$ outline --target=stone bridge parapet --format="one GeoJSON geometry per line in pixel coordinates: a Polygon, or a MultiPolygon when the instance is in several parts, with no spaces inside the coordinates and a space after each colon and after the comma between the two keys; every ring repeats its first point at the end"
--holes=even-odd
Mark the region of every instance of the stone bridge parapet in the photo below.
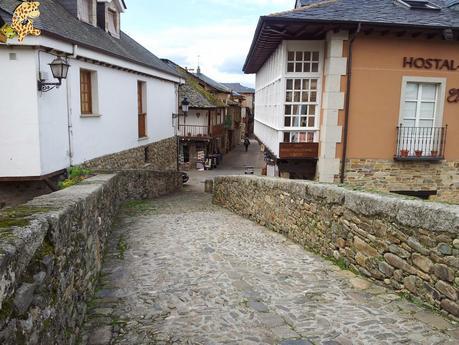
{"type": "Polygon", "coordinates": [[[213,193],[214,202],[286,236],[307,248],[369,278],[379,281],[398,291],[408,293],[454,317],[459,318],[459,206],[421,201],[388,194],[376,194],[358,191],[331,185],[312,182],[241,176],[218,177],[214,180],[213,193]]]}
{"type": "Polygon", "coordinates": [[[109,235],[112,224],[122,202],[131,199],[147,199],[157,197],[180,189],[182,185],[181,173],[175,172],[161,172],[138,170],[127,170],[112,174],[99,175],[84,181],[80,184],[58,192],[37,198],[26,204],[15,209],[5,210],[0,213],[0,343],[5,345],[34,344],[61,345],[74,344],[86,313],[86,303],[93,294],[101,268],[106,239],[109,235]]]}

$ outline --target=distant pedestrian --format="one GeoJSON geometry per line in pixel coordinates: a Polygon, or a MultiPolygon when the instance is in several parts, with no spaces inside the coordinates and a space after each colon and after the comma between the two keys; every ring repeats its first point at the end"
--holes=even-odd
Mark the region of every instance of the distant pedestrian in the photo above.
{"type": "Polygon", "coordinates": [[[247,138],[245,138],[244,143],[245,148],[245,152],[248,152],[248,148],[250,145],[250,140],[247,138]]]}

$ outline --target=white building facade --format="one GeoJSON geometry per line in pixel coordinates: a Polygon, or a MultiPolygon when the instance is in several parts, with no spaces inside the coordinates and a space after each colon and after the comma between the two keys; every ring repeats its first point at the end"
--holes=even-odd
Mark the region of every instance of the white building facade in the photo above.
{"type": "Polygon", "coordinates": [[[61,1],[53,0],[45,9],[55,11],[55,15],[68,22],[69,27],[61,30],[75,30],[73,36],[44,30],[40,37],[27,37],[23,44],[13,40],[0,45],[0,140],[0,179],[33,178],[47,176],[74,165],[78,165],[105,156],[155,143],[175,136],[172,114],[177,113],[179,76],[144,48],[120,31],[120,15],[125,9],[123,1],[61,1]],[[56,82],[53,78],[49,65],[57,56],[65,58],[70,65],[68,75],[60,86],[44,93],[37,85],[37,81],[56,82]],[[78,30],[86,31],[93,36],[89,42],[84,42],[84,37],[78,30]],[[78,13],[76,17],[71,13],[69,5],[76,6],[78,13]],[[99,27],[96,22],[96,11],[99,19],[106,22],[99,27]],[[101,47],[95,47],[94,37],[100,41],[101,47]],[[129,48],[129,52],[121,53],[123,48],[129,48]],[[75,37],[81,37],[81,42],[75,41],[75,37]]]}

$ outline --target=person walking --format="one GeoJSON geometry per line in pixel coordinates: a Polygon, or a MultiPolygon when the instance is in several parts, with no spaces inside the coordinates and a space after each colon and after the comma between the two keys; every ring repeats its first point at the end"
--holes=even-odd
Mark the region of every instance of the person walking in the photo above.
{"type": "Polygon", "coordinates": [[[246,152],[248,152],[248,148],[250,145],[250,140],[246,137],[244,141],[245,151],[246,152]]]}

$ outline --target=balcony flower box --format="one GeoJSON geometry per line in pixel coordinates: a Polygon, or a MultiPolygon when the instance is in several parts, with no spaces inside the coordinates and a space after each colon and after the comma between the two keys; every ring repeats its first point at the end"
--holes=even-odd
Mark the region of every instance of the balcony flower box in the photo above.
{"type": "Polygon", "coordinates": [[[405,149],[402,149],[400,152],[400,157],[405,158],[407,158],[409,154],[409,151],[405,149]]]}
{"type": "Polygon", "coordinates": [[[423,151],[421,150],[415,150],[415,154],[417,158],[418,158],[422,157],[423,151]]]}

